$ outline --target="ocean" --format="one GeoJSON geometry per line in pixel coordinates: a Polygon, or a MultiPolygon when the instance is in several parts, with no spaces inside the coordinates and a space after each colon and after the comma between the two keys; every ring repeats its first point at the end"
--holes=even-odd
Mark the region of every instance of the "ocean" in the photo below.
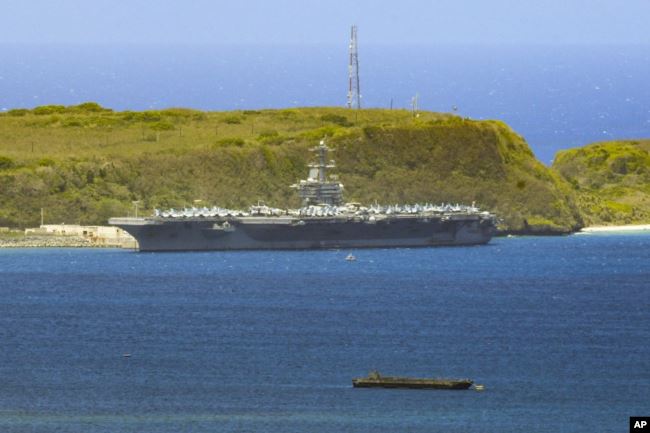
{"type": "MultiPolygon", "coordinates": [[[[505,121],[527,140],[538,158],[549,165],[557,151],[605,140],[650,137],[650,87],[647,82],[650,71],[650,47],[641,45],[532,45],[464,46],[445,45],[393,46],[365,45],[361,39],[359,49],[362,106],[366,107],[411,109],[411,100],[417,93],[419,109],[454,113],[477,119],[499,119],[505,121]]],[[[75,45],[0,45],[0,110],[51,104],[70,105],[92,100],[117,110],[157,109],[177,106],[207,110],[227,110],[313,106],[345,106],[348,87],[347,40],[338,45],[253,46],[75,45]]]]}
{"type": "Polygon", "coordinates": [[[407,249],[247,252],[143,253],[114,249],[0,249],[0,431],[8,433],[39,432],[129,433],[228,432],[548,432],[627,431],[629,416],[647,415],[650,404],[650,266],[650,234],[625,234],[496,238],[486,246],[407,249]],[[366,375],[372,368],[388,375],[470,378],[486,387],[484,391],[353,389],[350,379],[366,375]],[[358,261],[344,260],[351,251],[358,261]]]}

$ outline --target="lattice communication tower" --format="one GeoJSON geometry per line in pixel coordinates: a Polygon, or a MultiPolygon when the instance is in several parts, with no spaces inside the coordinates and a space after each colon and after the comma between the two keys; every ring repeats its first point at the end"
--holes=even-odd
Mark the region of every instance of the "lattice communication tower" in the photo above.
{"type": "Polygon", "coordinates": [[[349,87],[347,104],[348,108],[352,108],[361,109],[361,99],[359,81],[359,64],[358,59],[357,36],[357,26],[353,25],[351,28],[351,38],[349,48],[350,52],[349,65],[349,87]]]}

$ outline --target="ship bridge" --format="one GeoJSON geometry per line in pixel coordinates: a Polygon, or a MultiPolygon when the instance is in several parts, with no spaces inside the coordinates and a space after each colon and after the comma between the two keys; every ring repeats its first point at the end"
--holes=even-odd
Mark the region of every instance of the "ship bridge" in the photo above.
{"type": "Polygon", "coordinates": [[[308,178],[305,180],[300,180],[298,184],[292,185],[293,188],[297,188],[305,206],[322,204],[336,206],[343,203],[343,185],[333,176],[328,179],[327,174],[327,170],[336,166],[333,160],[328,160],[328,153],[333,150],[326,145],[324,140],[321,140],[318,146],[310,149],[317,154],[317,160],[309,165],[310,169],[308,178]]]}

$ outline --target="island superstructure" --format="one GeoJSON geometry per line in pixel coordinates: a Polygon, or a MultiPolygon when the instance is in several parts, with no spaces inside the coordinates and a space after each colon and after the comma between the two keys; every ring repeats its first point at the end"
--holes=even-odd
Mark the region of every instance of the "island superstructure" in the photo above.
{"type": "Polygon", "coordinates": [[[110,218],[109,224],[120,227],[136,238],[140,251],[233,250],[262,249],[300,249],[390,247],[412,247],[485,244],[491,240],[496,224],[495,216],[474,206],[445,204],[377,205],[364,206],[358,203],[343,203],[343,186],[335,176],[328,176],[327,170],[336,166],[328,157],[331,150],[322,140],[313,150],[316,154],[316,161],[310,164],[308,177],[294,185],[303,201],[303,206],[298,209],[281,209],[258,204],[250,207],[247,211],[226,209],[220,207],[155,210],[153,216],[138,218],[110,218]]]}

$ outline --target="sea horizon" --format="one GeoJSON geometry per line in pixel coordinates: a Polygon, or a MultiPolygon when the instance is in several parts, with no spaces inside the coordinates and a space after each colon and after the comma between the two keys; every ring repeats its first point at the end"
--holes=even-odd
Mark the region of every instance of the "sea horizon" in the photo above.
{"type": "MultiPolygon", "coordinates": [[[[411,109],[412,98],[417,94],[419,108],[428,111],[449,112],[472,118],[503,120],[526,139],[538,158],[548,166],[557,151],[601,141],[650,137],[650,89],[646,84],[646,73],[650,68],[650,50],[644,44],[521,44],[394,45],[364,44],[361,40],[359,49],[362,107],[411,109]]],[[[322,44],[266,45],[129,44],[6,44],[0,44],[0,54],[5,60],[0,66],[0,111],[53,104],[70,105],[92,101],[115,110],[139,110],[181,107],[210,111],[325,106],[345,106],[347,93],[347,45],[322,44]]]]}

